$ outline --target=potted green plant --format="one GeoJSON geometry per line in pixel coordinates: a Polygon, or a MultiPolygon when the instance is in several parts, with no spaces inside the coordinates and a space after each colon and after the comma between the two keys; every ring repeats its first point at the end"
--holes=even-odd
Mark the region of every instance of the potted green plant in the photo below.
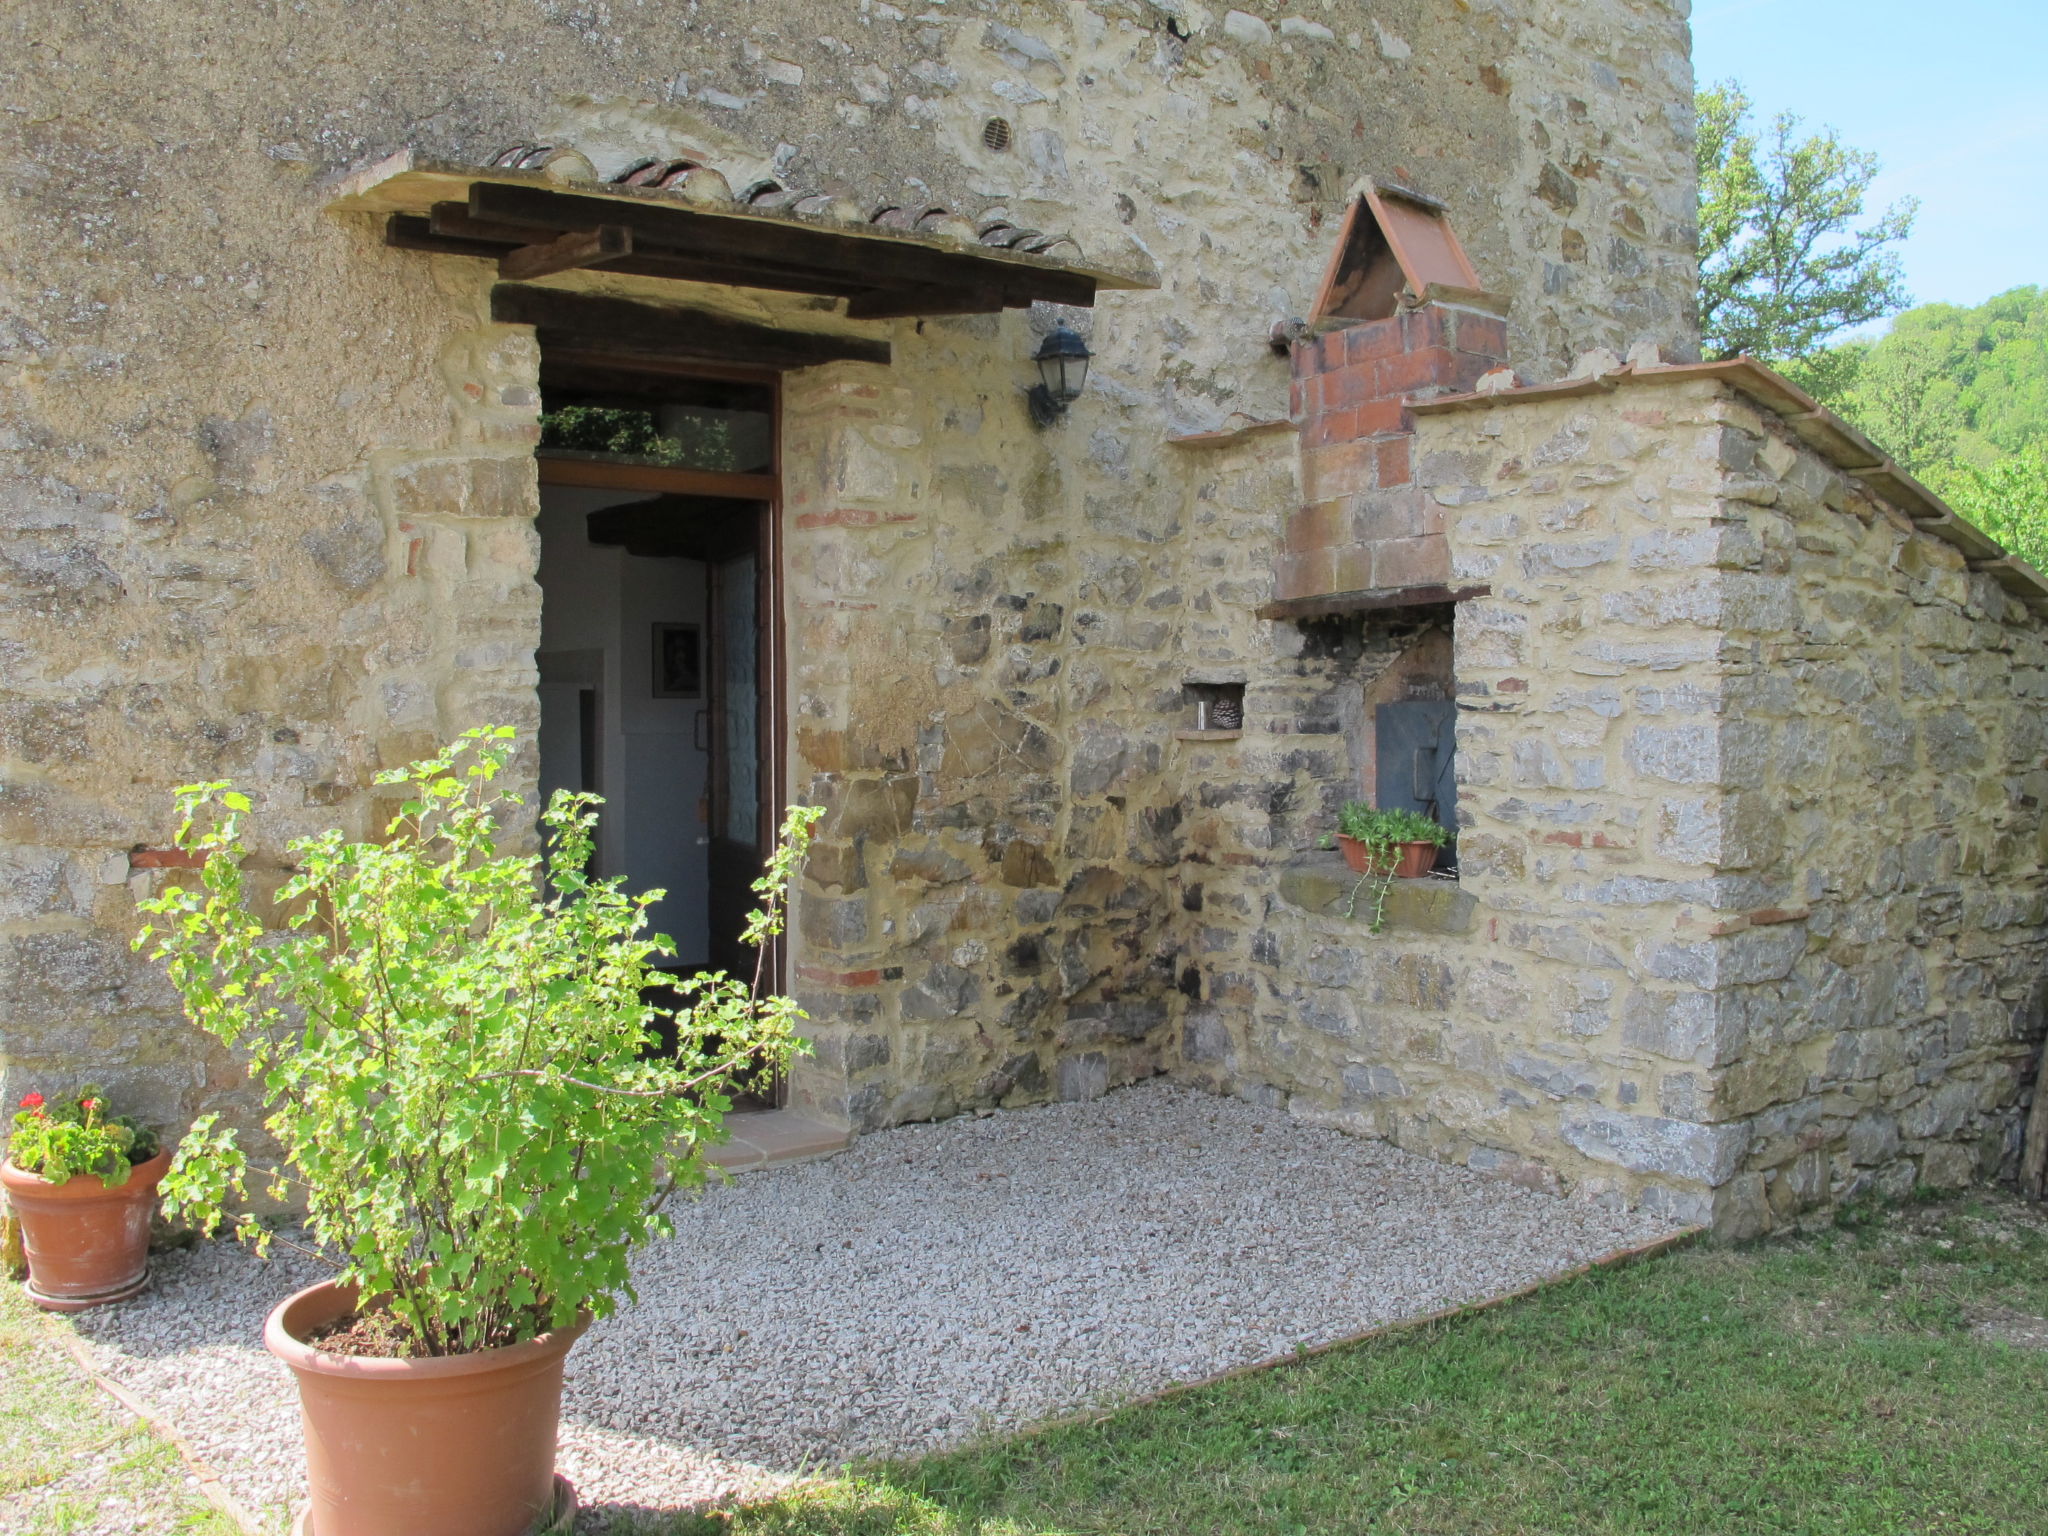
{"type": "Polygon", "coordinates": [[[0,1183],[19,1222],[29,1270],[26,1292],[35,1303],[50,1310],[73,1311],[127,1299],[147,1284],[149,1240],[159,1184],[172,1160],[155,1131],[127,1115],[112,1113],[104,1089],[88,1084],[74,1094],[52,1101],[39,1092],[26,1093],[15,1116],[6,1160],[0,1163],[0,1183]]]}
{"type": "Polygon", "coordinates": [[[1403,808],[1380,810],[1363,801],[1349,801],[1340,809],[1337,842],[1354,874],[1386,873],[1398,878],[1418,878],[1430,872],[1438,849],[1449,840],[1450,833],[1431,817],[1403,808]]]}
{"type": "MultiPolygon", "coordinates": [[[[248,798],[217,782],[181,789],[177,846],[206,855],[198,885],[175,885],[143,904],[153,920],[138,940],[165,961],[194,1021],[249,1057],[280,1159],[269,1180],[273,1197],[295,1201],[335,1276],[288,1299],[269,1315],[264,1340],[298,1377],[312,1493],[302,1528],[319,1536],[516,1536],[568,1528],[575,1496],[553,1471],[564,1356],[588,1323],[632,1295],[628,1261],[635,1247],[668,1230],[664,1202],[705,1177],[704,1146],[718,1137],[733,1074],[788,1062],[802,1015],[792,1001],[720,973],[682,981],[669,1056],[652,1054],[651,959],[671,946],[646,930],[646,908],[661,895],[587,877],[596,797],[559,793],[544,812],[545,855],[502,852],[507,812],[519,802],[497,787],[514,734],[494,726],[470,731],[440,755],[378,777],[411,792],[379,840],[350,842],[338,830],[293,842],[271,929],[254,911],[242,867],[248,798]]],[[[209,1231],[226,1221],[261,1245],[269,1235],[246,1208],[248,1163],[233,1134],[208,1115],[193,1126],[164,1185],[168,1205],[209,1231]]],[[[792,809],[767,868],[747,937],[759,948],[780,932],[786,889],[819,811],[792,809]]]]}

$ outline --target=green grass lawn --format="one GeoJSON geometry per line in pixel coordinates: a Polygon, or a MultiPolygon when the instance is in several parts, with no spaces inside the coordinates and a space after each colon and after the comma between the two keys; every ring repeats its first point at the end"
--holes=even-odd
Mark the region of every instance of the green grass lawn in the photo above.
{"type": "Polygon", "coordinates": [[[2048,1322],[2048,1219],[2035,1209],[1992,1197],[1856,1219],[1817,1237],[1733,1249],[1704,1245],[1560,1286],[1524,1300],[1040,1435],[913,1462],[867,1466],[811,1493],[677,1523],[676,1536],[882,1536],[886,1533],[1101,1533],[1215,1536],[1267,1533],[1399,1533],[1403,1536],[1650,1536],[1654,1533],[2047,1533],[2048,1322]]]}
{"type": "Polygon", "coordinates": [[[28,1536],[81,1536],[85,1533],[133,1532],[164,1536],[237,1536],[237,1527],[205,1501],[176,1450],[90,1382],[56,1341],[51,1324],[24,1301],[16,1284],[0,1278],[0,1531],[28,1536]]]}

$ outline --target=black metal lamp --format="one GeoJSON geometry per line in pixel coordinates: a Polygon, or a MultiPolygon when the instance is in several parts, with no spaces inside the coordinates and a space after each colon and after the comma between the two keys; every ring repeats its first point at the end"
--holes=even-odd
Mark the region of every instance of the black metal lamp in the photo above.
{"type": "Polygon", "coordinates": [[[1092,355],[1081,337],[1065,326],[1055,326],[1045,337],[1034,355],[1041,382],[1031,387],[1027,394],[1032,419],[1041,428],[1056,423],[1084,388],[1092,355]]]}

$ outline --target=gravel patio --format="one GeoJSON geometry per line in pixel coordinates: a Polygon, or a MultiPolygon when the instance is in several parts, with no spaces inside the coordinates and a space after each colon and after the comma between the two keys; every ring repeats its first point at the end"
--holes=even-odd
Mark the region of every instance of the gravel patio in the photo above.
{"type": "MultiPolygon", "coordinates": [[[[870,1134],[835,1159],[746,1175],[677,1212],[677,1234],[637,1262],[640,1302],[594,1328],[570,1357],[561,1464],[585,1501],[584,1531],[631,1531],[637,1515],[773,1488],[860,1456],[914,1454],[1278,1356],[1404,1318],[1498,1294],[1670,1232],[1660,1221],[1543,1195],[1208,1094],[1154,1082],[1099,1099],[870,1134]]],[[[315,1264],[282,1251],[267,1265],[229,1245],[159,1256],[156,1286],[133,1304],[76,1319],[100,1369],[168,1418],[264,1527],[283,1533],[303,1476],[294,1393],[286,1372],[260,1346],[261,1319],[275,1300],[319,1276],[315,1264]]]]}

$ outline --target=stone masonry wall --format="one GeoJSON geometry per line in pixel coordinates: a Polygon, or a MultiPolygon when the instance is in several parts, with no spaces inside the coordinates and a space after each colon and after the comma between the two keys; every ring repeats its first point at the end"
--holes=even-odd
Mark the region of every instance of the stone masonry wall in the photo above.
{"type": "MultiPolygon", "coordinates": [[[[1160,293],[1112,296],[1089,317],[1096,381],[1062,429],[1034,434],[1019,399],[1039,316],[867,326],[895,342],[897,366],[792,376],[788,400],[794,787],[835,807],[799,920],[796,979],[827,1012],[809,1095],[869,1124],[973,1104],[1086,1091],[1156,1065],[1176,1007],[1169,928],[1182,787],[1169,770],[1186,648],[1206,643],[1215,611],[1270,592],[1180,541],[1213,492],[1171,434],[1285,412],[1288,367],[1264,345],[1270,324],[1306,309],[1349,187],[1363,174],[1396,174],[1448,199],[1481,270],[1523,308],[1533,372],[1647,306],[1670,345],[1690,340],[1684,231],[1653,229],[1644,266],[1588,265],[1578,285],[1555,285],[1520,254],[1620,217],[1625,183],[1676,203],[1681,72],[1637,69],[1657,49],[1682,62],[1683,23],[1662,0],[1587,0],[1571,6],[1320,5],[1296,17],[1122,0],[898,6],[797,0],[470,8],[368,0],[296,6],[96,3],[17,10],[4,25],[7,273],[0,275],[0,658],[0,1093],[89,1070],[169,1124],[236,1097],[237,1073],[184,1029],[160,980],[128,950],[137,893],[162,876],[173,786],[228,777],[256,793],[271,863],[290,834],[375,824],[370,775],[481,719],[534,726],[536,349],[528,332],[487,324],[487,265],[387,250],[373,221],[322,213],[328,177],[401,147],[475,163],[513,143],[575,143],[606,173],[643,156],[687,153],[870,204],[928,201],[1072,234],[1092,254],[1142,246],[1164,274],[1160,293]],[[1552,139],[1603,141],[1576,209],[1560,209],[1525,147],[1541,116],[1552,139]],[[1007,152],[982,141],[993,116],[1013,125],[1007,152]]],[[[809,304],[715,289],[553,278],[817,328],[847,324],[809,304]]],[[[1225,491],[1299,504],[1290,470],[1225,491]]],[[[1265,533],[1268,511],[1232,502],[1234,521],[1265,533]]]]}
{"type": "MultiPolygon", "coordinates": [[[[1346,916],[1351,886],[1335,856],[1312,851],[1334,805],[1237,877],[1237,896],[1250,915],[1211,962],[1233,975],[1248,1006],[1212,1008],[1187,1030],[1191,1068],[1218,1085],[1286,1100],[1295,1113],[1544,1186],[1655,1204],[1680,1217],[1703,1217],[1742,1152],[1725,1130],[1656,1114],[1655,1064],[1623,1042],[1624,1021],[1638,994],[1657,984],[1650,956],[1684,940],[1693,916],[1681,902],[1640,899],[1696,875],[1674,844],[1693,813],[1690,798],[1655,773],[1665,739],[1716,686],[1716,611],[1693,600],[1701,568],[1667,558],[1665,543],[1711,518],[1719,469],[1677,438],[1576,406],[1523,406],[1487,417],[1422,417],[1414,447],[1416,480],[1443,516],[1453,584],[1492,587],[1450,611],[1458,727],[1460,881],[1397,891],[1384,932],[1368,934],[1365,911],[1346,916]],[[1610,592],[1684,623],[1647,633],[1610,592]]],[[[1349,763],[1332,799],[1370,791],[1349,763]]]]}
{"type": "MultiPolygon", "coordinates": [[[[1874,499],[1721,383],[1697,378],[1421,415],[1417,477],[1444,511],[1455,580],[1492,588],[1454,610],[1461,879],[1397,886],[1382,934],[1345,912],[1354,883],[1314,843],[1336,799],[1360,786],[1358,765],[1332,753],[1318,787],[1207,870],[1203,917],[1188,931],[1204,979],[1183,1031],[1184,1071],[1203,1082],[1539,1185],[1646,1204],[1738,1234],[1800,1219],[1867,1190],[1954,1183],[2005,1164],[2041,1016],[2044,943],[2042,626],[1957,553],[1874,499]]],[[[1248,693],[1302,686],[1305,651],[1278,626],[1248,693]]],[[[1399,646],[1359,647],[1368,664],[1327,670],[1326,717],[1399,646]]]]}
{"type": "Polygon", "coordinates": [[[1711,940],[1668,958],[1669,979],[1714,990],[1685,1017],[1644,1020],[1641,1039],[1659,1051],[1690,1046],[1692,1059],[1659,1086],[1664,1113],[1747,1127],[1750,1140],[1722,1224],[1737,1233],[1761,1230],[1868,1191],[1898,1198],[1917,1184],[1942,1188],[2012,1172],[2048,980],[2048,629],[2012,595],[1792,437],[1778,417],[1739,398],[1718,402],[1727,550],[1745,574],[1743,601],[1727,606],[1725,707],[1716,759],[1725,796],[1717,863],[1729,897],[1711,940]]]}

